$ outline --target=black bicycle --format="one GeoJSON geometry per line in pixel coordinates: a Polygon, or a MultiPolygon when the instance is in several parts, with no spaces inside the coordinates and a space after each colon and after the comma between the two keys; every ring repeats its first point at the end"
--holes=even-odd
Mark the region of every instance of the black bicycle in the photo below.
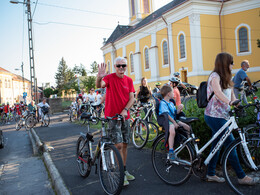
{"type": "Polygon", "coordinates": [[[116,195],[120,193],[122,189],[124,180],[124,171],[123,162],[120,154],[118,150],[110,140],[110,139],[107,135],[105,125],[110,120],[116,119],[119,125],[123,122],[123,118],[120,114],[113,117],[99,118],[102,123],[102,129],[94,133],[90,133],[90,122],[96,119],[89,113],[84,113],[80,116],[86,120],[87,128],[87,134],[81,133],[79,139],[78,137],[76,154],[78,169],[80,175],[85,178],[89,176],[92,166],[95,165],[98,172],[99,177],[102,187],[106,194],[116,195]],[[92,144],[94,141],[94,136],[101,133],[94,155],[92,151],[92,144]]]}

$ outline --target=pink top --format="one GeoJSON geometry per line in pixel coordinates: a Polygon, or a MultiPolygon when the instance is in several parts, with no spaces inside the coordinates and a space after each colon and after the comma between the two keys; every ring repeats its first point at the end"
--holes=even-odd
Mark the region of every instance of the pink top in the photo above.
{"type": "MultiPolygon", "coordinates": [[[[219,99],[218,99],[216,95],[214,94],[210,101],[209,101],[204,113],[206,115],[212,117],[219,118],[223,118],[227,120],[231,117],[229,116],[230,106],[219,99]]],[[[219,78],[220,81],[220,76],[215,72],[213,72],[209,77],[208,81],[207,92],[207,98],[209,98],[213,91],[212,84],[212,79],[215,78],[219,78]]],[[[222,90],[222,91],[226,96],[230,101],[231,99],[231,88],[230,88],[222,90]]]]}
{"type": "Polygon", "coordinates": [[[181,103],[180,91],[178,91],[180,90],[176,87],[173,88],[174,98],[176,102],[176,106],[179,106],[181,103]]]}

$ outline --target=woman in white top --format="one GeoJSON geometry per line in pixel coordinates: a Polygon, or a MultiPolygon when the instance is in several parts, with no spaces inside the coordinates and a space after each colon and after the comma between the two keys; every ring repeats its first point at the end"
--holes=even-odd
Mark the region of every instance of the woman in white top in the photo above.
{"type": "Polygon", "coordinates": [[[88,101],[93,103],[94,101],[95,103],[96,93],[95,95],[95,90],[96,89],[92,88],[89,90],[89,94],[87,96],[86,102],[88,102],[88,101]]]}
{"type": "MultiPolygon", "coordinates": [[[[233,84],[231,80],[232,76],[231,72],[233,67],[233,58],[230,54],[226,53],[219,53],[216,58],[215,63],[215,67],[213,71],[210,75],[208,79],[207,92],[208,99],[214,91],[214,94],[210,100],[205,110],[204,117],[207,124],[211,129],[212,131],[212,136],[226,123],[230,116],[229,117],[230,106],[236,99],[232,88],[233,84]]],[[[245,173],[241,167],[237,154],[237,153],[234,149],[230,157],[230,163],[236,174],[238,178],[238,183],[245,185],[252,185],[256,183],[256,180],[250,177],[245,175],[245,173]]],[[[208,167],[207,180],[217,182],[225,182],[225,179],[217,176],[215,171],[220,151],[218,151],[209,163],[208,167]]],[[[226,147],[235,140],[232,134],[224,141],[224,146],[226,147]]],[[[213,149],[219,140],[220,137],[212,143],[211,151],[213,149]]],[[[225,133],[223,132],[220,136],[221,136],[225,133]]]]}

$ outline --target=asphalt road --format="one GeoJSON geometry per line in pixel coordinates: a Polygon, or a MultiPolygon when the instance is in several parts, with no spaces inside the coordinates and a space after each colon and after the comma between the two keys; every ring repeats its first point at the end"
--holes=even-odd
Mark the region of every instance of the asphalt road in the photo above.
{"type": "MultiPolygon", "coordinates": [[[[75,155],[76,147],[76,142],[79,136],[80,132],[86,132],[86,127],[71,123],[64,119],[62,122],[51,123],[48,128],[40,127],[34,129],[42,141],[54,148],[50,153],[52,160],[59,171],[65,183],[72,194],[79,194],[83,193],[99,195],[104,193],[101,187],[98,176],[95,172],[95,167],[92,167],[92,171],[88,178],[83,178],[78,174],[75,155]]],[[[127,168],[129,172],[136,176],[136,181],[130,181],[130,185],[124,188],[121,194],[125,195],[140,194],[162,194],[160,195],[168,194],[197,194],[201,195],[216,194],[234,194],[226,183],[223,184],[204,182],[194,176],[192,176],[188,182],[180,186],[171,186],[166,184],[162,181],[159,178],[154,172],[151,161],[151,150],[149,149],[136,150],[132,145],[129,145],[127,168]]]]}

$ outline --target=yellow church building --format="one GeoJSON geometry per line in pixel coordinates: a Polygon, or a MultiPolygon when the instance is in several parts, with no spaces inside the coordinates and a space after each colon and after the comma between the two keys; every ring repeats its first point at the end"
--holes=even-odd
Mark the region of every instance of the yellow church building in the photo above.
{"type": "Polygon", "coordinates": [[[245,59],[249,60],[250,64],[250,68],[247,73],[252,82],[260,79],[260,49],[257,43],[257,39],[260,39],[260,0],[174,0],[162,7],[154,11],[154,0],[129,0],[129,25],[118,25],[111,35],[105,42],[101,50],[103,51],[104,61],[107,65],[110,72],[114,72],[114,59],[119,56],[125,57],[128,61],[128,68],[126,74],[134,80],[135,87],[139,86],[142,77],[146,77],[151,87],[157,82],[167,83],[170,77],[172,77],[174,72],[180,72],[182,81],[197,85],[202,81],[207,80],[208,76],[213,69],[216,55],[221,52],[227,52],[233,55],[235,64],[233,72],[234,74],[241,68],[240,64],[245,59]]]}

